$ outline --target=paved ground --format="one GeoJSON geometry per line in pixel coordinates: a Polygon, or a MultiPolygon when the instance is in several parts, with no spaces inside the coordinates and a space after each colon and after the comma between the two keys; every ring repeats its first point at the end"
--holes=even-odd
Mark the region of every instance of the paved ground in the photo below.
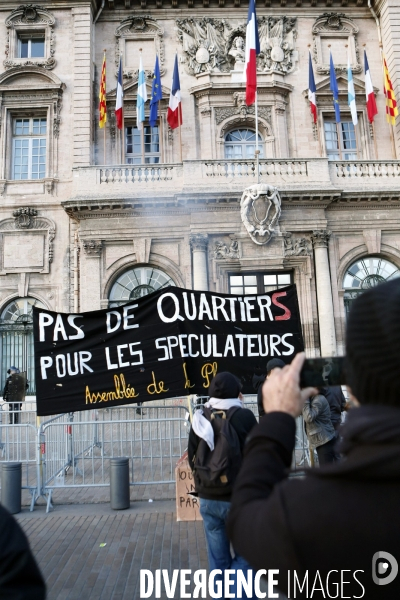
{"type": "MultiPolygon", "coordinates": [[[[206,549],[202,522],[176,522],[175,501],[158,501],[152,503],[135,501],[127,511],[112,511],[107,504],[57,506],[53,512],[46,515],[43,507],[38,507],[31,514],[25,509],[16,517],[26,533],[48,585],[48,600],[139,600],[139,574],[141,567],[153,571],[157,569],[190,569],[194,570],[207,567],[206,549]]],[[[181,597],[177,592],[175,599],[181,597]]]]}

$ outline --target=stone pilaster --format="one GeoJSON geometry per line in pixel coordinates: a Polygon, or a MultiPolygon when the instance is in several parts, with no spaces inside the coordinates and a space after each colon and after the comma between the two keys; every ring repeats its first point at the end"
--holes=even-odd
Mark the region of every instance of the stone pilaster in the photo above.
{"type": "Polygon", "coordinates": [[[328,253],[328,244],[330,232],[326,230],[313,231],[311,238],[314,249],[314,255],[316,279],[316,285],[318,305],[318,312],[320,337],[321,356],[334,356],[336,353],[336,339],[334,317],[332,293],[328,253]]]}
{"type": "Polygon", "coordinates": [[[103,240],[93,239],[84,240],[80,243],[84,251],[81,255],[80,293],[80,312],[97,310],[102,308],[100,303],[101,293],[101,260],[103,245],[103,240]]]}
{"type": "Polygon", "coordinates": [[[190,237],[190,245],[192,252],[193,274],[193,288],[196,290],[201,290],[208,291],[208,277],[207,260],[208,236],[201,234],[192,234],[190,237]]]}

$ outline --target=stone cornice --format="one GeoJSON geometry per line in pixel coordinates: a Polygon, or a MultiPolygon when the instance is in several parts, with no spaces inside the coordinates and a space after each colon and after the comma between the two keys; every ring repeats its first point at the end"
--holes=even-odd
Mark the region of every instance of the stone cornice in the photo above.
{"type": "MultiPolygon", "coordinates": [[[[191,13],[194,10],[201,9],[203,15],[206,10],[207,14],[224,12],[233,8],[243,10],[244,17],[247,15],[248,3],[238,0],[219,0],[218,7],[214,7],[210,8],[209,0],[168,0],[168,4],[165,0],[142,0],[141,4],[142,10],[157,9],[161,11],[181,9],[185,12],[181,14],[191,13]]],[[[302,8],[317,8],[317,0],[265,0],[264,6],[268,9],[287,9],[291,7],[296,8],[299,13],[302,8]]],[[[133,0],[106,0],[104,10],[101,15],[100,20],[106,19],[117,14],[120,15],[123,9],[133,10],[136,6],[133,0]]],[[[320,12],[325,9],[343,11],[343,0],[320,0],[318,3],[318,11],[320,12]]],[[[346,9],[353,7],[358,8],[369,6],[367,0],[346,0],[346,9]]],[[[258,14],[262,15],[264,11],[262,7],[258,8],[258,14]]],[[[97,0],[97,9],[101,7],[102,0],[97,0]]]]}

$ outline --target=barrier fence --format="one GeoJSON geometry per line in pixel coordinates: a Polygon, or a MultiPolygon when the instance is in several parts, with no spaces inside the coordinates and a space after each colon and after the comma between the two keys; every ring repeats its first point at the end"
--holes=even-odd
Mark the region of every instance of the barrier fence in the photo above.
{"type": "MultiPolygon", "coordinates": [[[[189,414],[201,406],[202,398],[191,399],[189,407],[187,398],[176,398],[160,404],[146,403],[141,407],[133,405],[63,414],[38,420],[33,406],[25,405],[21,411],[10,411],[6,403],[0,405],[0,462],[21,462],[23,470],[23,488],[31,493],[31,511],[39,498],[44,498],[49,511],[54,490],[58,488],[90,488],[110,486],[110,458],[123,456],[130,457],[130,486],[174,484],[176,463],[186,450],[190,423],[189,414]],[[19,421],[15,423],[16,412],[19,421]]],[[[292,465],[294,474],[309,463],[310,457],[302,419],[298,417],[296,425],[296,442],[292,465]]],[[[245,407],[251,409],[258,416],[256,397],[245,397],[245,407]]]]}

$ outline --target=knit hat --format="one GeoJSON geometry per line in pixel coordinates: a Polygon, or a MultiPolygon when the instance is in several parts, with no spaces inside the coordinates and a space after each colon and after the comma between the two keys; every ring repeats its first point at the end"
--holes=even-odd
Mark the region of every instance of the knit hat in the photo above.
{"type": "Polygon", "coordinates": [[[346,382],[351,389],[354,396],[363,404],[384,404],[400,407],[399,373],[400,369],[400,279],[395,279],[389,282],[379,285],[367,291],[361,295],[353,302],[348,319],[346,348],[347,352],[346,361],[346,382]]]}
{"type": "Polygon", "coordinates": [[[240,391],[241,393],[242,386],[238,378],[232,374],[228,372],[221,372],[216,375],[212,380],[209,387],[208,393],[210,397],[222,399],[227,399],[238,398],[240,391]]]}
{"type": "Polygon", "coordinates": [[[273,358],[267,362],[267,374],[269,374],[273,369],[278,368],[282,369],[281,368],[285,367],[285,362],[278,358],[273,358]]]}

